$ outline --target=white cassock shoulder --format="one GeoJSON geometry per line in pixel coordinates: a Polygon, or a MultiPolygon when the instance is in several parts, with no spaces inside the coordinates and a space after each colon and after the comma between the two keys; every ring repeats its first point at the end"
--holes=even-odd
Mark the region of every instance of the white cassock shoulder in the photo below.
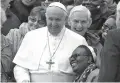
{"type": "Polygon", "coordinates": [[[43,47],[44,48],[46,40],[45,37],[46,39],[47,28],[45,27],[38,29],[28,32],[25,36],[19,49],[13,61],[14,63],[20,66],[26,68],[35,70],[33,69],[37,69],[37,65],[39,64],[38,60],[42,52],[43,47]],[[39,55],[38,53],[35,57],[35,54],[34,54],[36,50],[39,50],[39,55]],[[35,62],[37,63],[34,63],[35,62]]]}

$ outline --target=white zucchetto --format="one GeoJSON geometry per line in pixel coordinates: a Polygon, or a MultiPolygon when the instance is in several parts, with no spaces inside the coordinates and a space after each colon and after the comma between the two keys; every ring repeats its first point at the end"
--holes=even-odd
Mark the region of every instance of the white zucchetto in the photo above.
{"type": "Polygon", "coordinates": [[[66,13],[67,11],[66,7],[62,4],[63,3],[58,2],[54,2],[52,3],[47,7],[58,7],[65,11],[66,13]]]}

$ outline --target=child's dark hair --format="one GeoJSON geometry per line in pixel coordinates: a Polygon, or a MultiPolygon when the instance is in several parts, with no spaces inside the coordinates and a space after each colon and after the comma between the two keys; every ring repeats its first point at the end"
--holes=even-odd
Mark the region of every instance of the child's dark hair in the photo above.
{"type": "Polygon", "coordinates": [[[91,51],[88,47],[84,45],[81,45],[76,48],[81,48],[85,49],[88,55],[87,56],[92,58],[92,63],[94,63],[95,62],[91,51]]]}
{"type": "Polygon", "coordinates": [[[46,25],[46,16],[45,18],[46,9],[44,7],[38,6],[36,7],[35,7],[31,10],[30,15],[30,16],[34,16],[38,15],[42,18],[40,19],[45,22],[46,25]]]}

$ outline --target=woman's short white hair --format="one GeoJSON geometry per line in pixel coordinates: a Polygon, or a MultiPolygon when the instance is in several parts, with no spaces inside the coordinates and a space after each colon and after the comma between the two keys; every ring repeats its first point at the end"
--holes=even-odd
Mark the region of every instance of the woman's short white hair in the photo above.
{"type": "Polygon", "coordinates": [[[82,5],[78,5],[78,6],[73,7],[70,12],[69,17],[70,19],[72,15],[74,12],[86,12],[88,14],[88,18],[91,18],[91,11],[90,13],[89,9],[82,5]]]}

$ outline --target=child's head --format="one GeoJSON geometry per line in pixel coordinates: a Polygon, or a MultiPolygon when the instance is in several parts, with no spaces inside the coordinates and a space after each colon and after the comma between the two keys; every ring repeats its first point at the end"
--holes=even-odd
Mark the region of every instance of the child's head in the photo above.
{"type": "Polygon", "coordinates": [[[30,27],[40,28],[45,26],[46,24],[46,19],[45,15],[46,9],[40,6],[36,6],[38,7],[35,7],[32,9],[28,18],[28,23],[30,27]]]}

